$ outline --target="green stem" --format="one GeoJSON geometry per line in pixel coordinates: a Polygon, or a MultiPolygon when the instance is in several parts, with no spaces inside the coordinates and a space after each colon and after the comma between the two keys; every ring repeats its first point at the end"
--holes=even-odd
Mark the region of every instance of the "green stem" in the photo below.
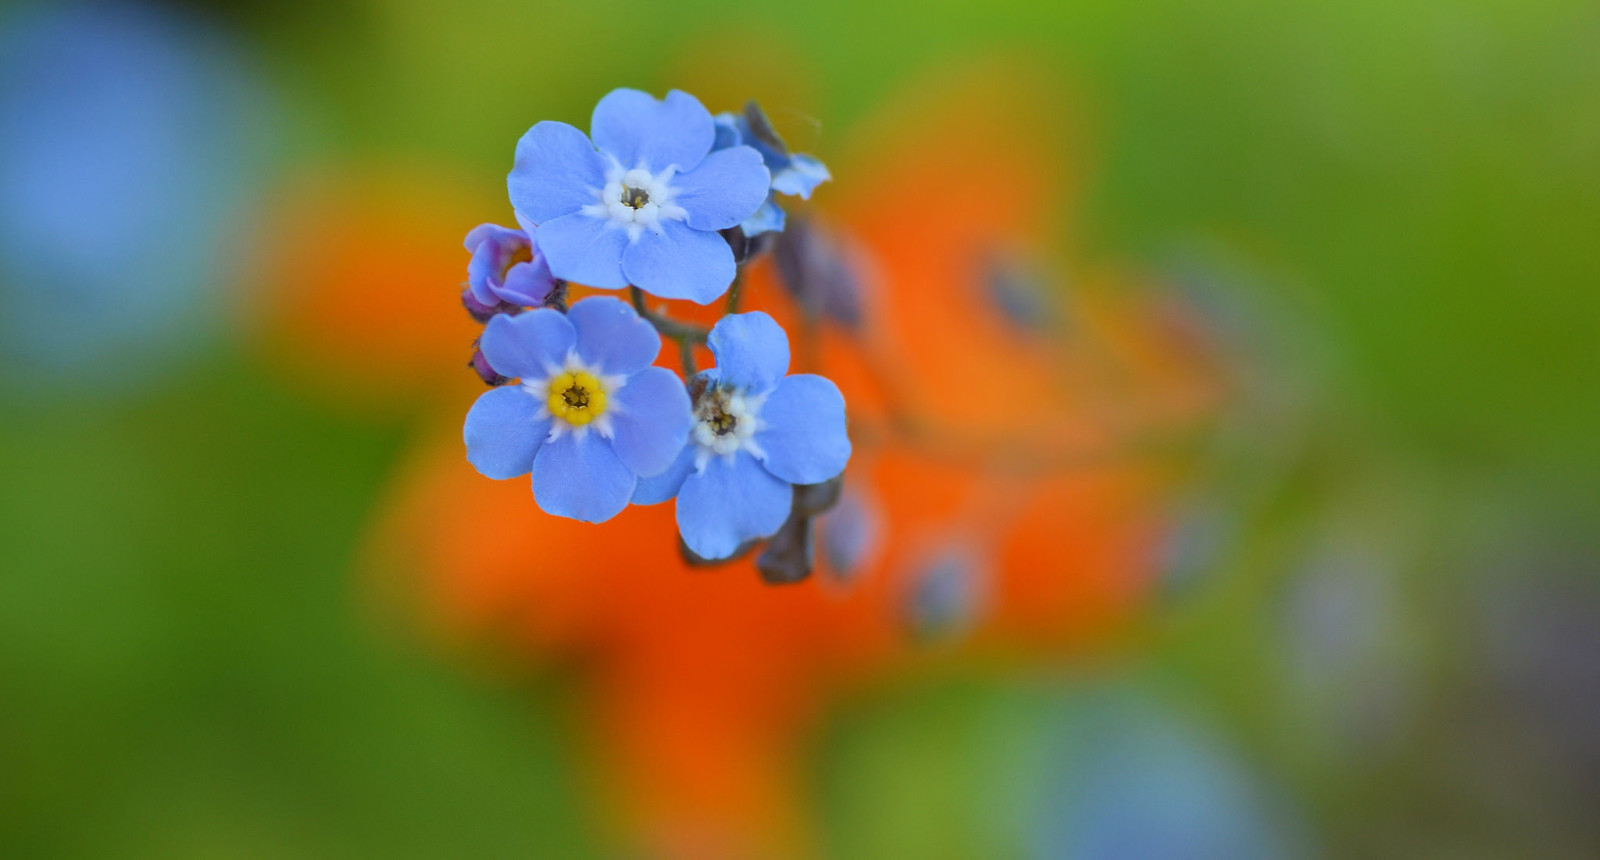
{"type": "Polygon", "coordinates": [[[675,341],[678,345],[686,381],[691,380],[697,372],[694,351],[695,344],[706,342],[709,332],[703,327],[671,319],[665,315],[651,311],[646,305],[644,295],[639,288],[630,285],[629,289],[632,303],[637,313],[654,327],[662,337],[675,341]]]}
{"type": "Polygon", "coordinates": [[[737,268],[735,277],[731,284],[727,294],[726,309],[726,314],[734,314],[738,312],[742,295],[742,286],[746,268],[742,265],[737,268]]]}

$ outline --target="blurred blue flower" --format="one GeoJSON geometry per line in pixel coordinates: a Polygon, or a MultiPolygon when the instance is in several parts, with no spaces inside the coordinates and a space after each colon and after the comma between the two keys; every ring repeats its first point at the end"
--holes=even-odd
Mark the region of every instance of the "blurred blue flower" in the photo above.
{"type": "Polygon", "coordinates": [[[1291,807],[1273,797],[1236,756],[1165,708],[1158,708],[1134,695],[1094,695],[1080,700],[1069,710],[1067,723],[1052,730],[1064,749],[1046,755],[1046,785],[1038,807],[1031,856],[1053,860],[1166,860],[1179,857],[1197,860],[1236,860],[1240,858],[1285,858],[1307,856],[1309,847],[1291,807]]]}
{"type": "Polygon", "coordinates": [[[56,387],[77,379],[119,384],[198,344],[211,331],[225,307],[246,226],[240,223],[271,145],[263,95],[235,58],[236,49],[172,12],[136,4],[83,3],[9,10],[0,23],[0,358],[20,381],[56,387]]]}
{"type": "Polygon", "coordinates": [[[754,213],[766,196],[770,177],[759,152],[743,145],[711,152],[716,130],[711,115],[695,97],[674,89],[661,101],[639,90],[616,89],[600,100],[591,117],[591,139],[569,124],[545,120],[533,126],[518,143],[514,167],[507,178],[510,198],[520,223],[540,227],[534,238],[556,277],[600,288],[635,286],[658,297],[708,303],[725,293],[737,272],[733,252],[717,231],[734,227],[754,213]]]}
{"type": "Polygon", "coordinates": [[[681,450],[693,422],[685,387],[671,371],[651,365],[661,348],[657,331],[628,305],[612,297],[592,297],[576,303],[566,315],[547,307],[515,315],[497,315],[489,322],[481,339],[482,352],[493,369],[503,376],[520,378],[520,383],[483,393],[468,413],[463,431],[469,460],[484,476],[502,480],[531,473],[535,500],[546,513],[591,522],[608,520],[626,507],[639,477],[661,473],[681,450]]]}
{"type": "Polygon", "coordinates": [[[707,342],[718,363],[696,377],[695,425],[688,441],[670,467],[657,476],[640,481],[632,501],[649,505],[677,497],[676,518],[684,541],[693,552],[708,560],[731,556],[744,541],[774,535],[789,517],[794,484],[817,484],[841,473],[851,454],[842,395],[832,381],[810,374],[786,376],[790,357],[787,337],[777,323],[763,312],[724,316],[713,328],[707,342]]]}
{"type": "Polygon", "coordinates": [[[523,307],[537,306],[543,303],[555,285],[555,281],[544,258],[534,246],[527,232],[485,223],[476,227],[466,235],[465,246],[473,255],[468,267],[468,287],[472,299],[481,307],[490,309],[502,304],[523,307]]]}
{"type": "Polygon", "coordinates": [[[870,563],[881,545],[884,525],[882,511],[876,500],[853,484],[846,484],[835,506],[818,516],[816,522],[818,539],[826,565],[825,569],[836,583],[846,585],[854,581],[862,568],[870,563]]]}
{"type": "Polygon", "coordinates": [[[959,636],[973,628],[980,618],[989,595],[989,573],[981,561],[983,554],[974,546],[961,541],[945,545],[925,557],[911,572],[905,597],[905,619],[911,633],[916,639],[927,642],[959,636]]]}
{"type": "Polygon", "coordinates": [[[825,165],[813,156],[791,152],[772,128],[761,108],[753,101],[748,103],[742,113],[725,113],[717,115],[714,151],[741,145],[753,147],[760,153],[771,175],[770,191],[758,211],[740,224],[746,236],[755,236],[765,232],[784,230],[786,214],[776,203],[774,194],[797,195],[807,200],[816,186],[832,178],[825,165]]]}

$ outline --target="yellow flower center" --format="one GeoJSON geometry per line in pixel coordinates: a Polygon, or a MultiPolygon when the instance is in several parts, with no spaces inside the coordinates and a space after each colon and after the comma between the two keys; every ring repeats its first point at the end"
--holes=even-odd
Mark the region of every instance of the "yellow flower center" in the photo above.
{"type": "Polygon", "coordinates": [[[606,391],[597,377],[587,371],[563,372],[552,378],[549,386],[547,404],[549,412],[575,426],[585,426],[606,411],[606,391]]]}

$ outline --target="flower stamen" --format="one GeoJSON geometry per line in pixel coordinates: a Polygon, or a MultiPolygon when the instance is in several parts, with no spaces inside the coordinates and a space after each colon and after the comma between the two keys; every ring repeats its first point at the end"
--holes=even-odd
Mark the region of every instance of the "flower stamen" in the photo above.
{"type": "Polygon", "coordinates": [[[586,371],[567,371],[552,377],[548,386],[547,407],[551,415],[563,419],[575,427],[583,427],[605,413],[607,404],[606,388],[595,375],[586,371]]]}

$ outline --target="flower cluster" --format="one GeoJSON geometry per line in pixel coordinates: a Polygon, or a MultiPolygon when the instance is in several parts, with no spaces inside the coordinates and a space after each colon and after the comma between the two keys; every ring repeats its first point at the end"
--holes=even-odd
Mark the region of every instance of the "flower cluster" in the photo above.
{"type": "Polygon", "coordinates": [[[767,313],[737,313],[740,268],[753,258],[751,236],[783,230],[785,218],[773,194],[808,196],[829,173],[816,158],[790,153],[753,102],[741,114],[713,117],[694,97],[675,89],[660,100],[638,90],[618,89],[599,100],[587,134],[561,122],[538,122],[519,141],[507,189],[520,230],[484,223],[465,239],[472,256],[462,303],[485,326],[471,363],[491,389],[480,397],[465,418],[466,457],[485,477],[507,479],[531,474],[534,500],[548,514],[590,522],[608,521],[631,504],[651,505],[674,499],[683,548],[691,558],[714,561],[736,557],[769,538],[785,572],[773,581],[793,581],[809,572],[810,545],[789,552],[785,523],[807,524],[838,496],[838,479],[851,455],[843,397],[834,383],[817,375],[789,373],[789,336],[767,313]],[[646,309],[644,294],[705,305],[728,295],[727,314],[708,329],[646,309]],[[678,344],[685,377],[655,365],[664,337],[678,344]],[[627,289],[632,302],[598,294],[567,304],[569,283],[602,290],[627,289]],[[692,354],[701,343],[709,348],[716,366],[696,372],[692,354]]]}

